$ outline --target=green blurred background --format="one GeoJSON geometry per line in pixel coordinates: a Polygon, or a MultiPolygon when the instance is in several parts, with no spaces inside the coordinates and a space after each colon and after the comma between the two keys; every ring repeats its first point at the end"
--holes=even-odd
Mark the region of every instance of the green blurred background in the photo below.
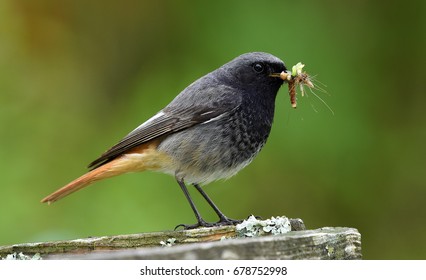
{"type": "MultiPolygon", "coordinates": [[[[274,126],[268,143],[254,162],[232,179],[209,184],[205,189],[226,214],[234,218],[244,218],[252,213],[265,218],[278,215],[302,218],[310,229],[326,226],[357,227],[362,234],[364,259],[426,259],[426,148],[426,108],[425,82],[426,16],[425,1],[136,1],[64,1],[48,0],[40,1],[6,0],[0,2],[0,182],[0,245],[17,243],[166,230],[172,229],[177,223],[194,223],[194,216],[173,177],[155,173],[130,174],[103,181],[50,206],[39,203],[41,198],[85,172],[86,165],[135,127],[158,111],[191,82],[242,53],[253,51],[269,52],[281,58],[289,67],[302,60],[306,65],[306,70],[326,85],[328,94],[316,92],[335,111],[334,116],[313,94],[300,99],[297,110],[291,109],[286,86],[278,94],[274,126]]],[[[217,219],[205,202],[190,189],[207,220],[217,219]]]]}

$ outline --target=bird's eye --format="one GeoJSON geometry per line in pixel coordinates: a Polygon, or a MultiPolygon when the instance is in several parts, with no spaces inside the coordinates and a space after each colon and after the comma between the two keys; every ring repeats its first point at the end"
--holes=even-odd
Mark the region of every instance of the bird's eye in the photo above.
{"type": "Polygon", "coordinates": [[[254,64],[253,65],[253,69],[256,73],[260,73],[264,72],[265,68],[263,64],[261,63],[256,63],[254,64]]]}

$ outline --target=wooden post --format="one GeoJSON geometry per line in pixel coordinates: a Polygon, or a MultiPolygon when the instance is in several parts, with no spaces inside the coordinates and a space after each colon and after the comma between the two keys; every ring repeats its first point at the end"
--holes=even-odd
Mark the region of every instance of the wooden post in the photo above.
{"type": "Polygon", "coordinates": [[[97,237],[72,240],[19,244],[0,247],[0,255],[3,259],[8,255],[15,253],[21,253],[28,255],[40,254],[43,259],[361,259],[361,234],[354,228],[333,228],[329,227],[312,230],[305,230],[303,222],[299,219],[290,219],[292,231],[284,234],[246,238],[237,238],[235,226],[227,226],[186,230],[97,237]]]}

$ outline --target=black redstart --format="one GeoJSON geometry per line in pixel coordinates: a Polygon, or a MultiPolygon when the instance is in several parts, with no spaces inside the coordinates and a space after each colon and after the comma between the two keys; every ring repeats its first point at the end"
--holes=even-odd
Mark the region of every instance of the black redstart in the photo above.
{"type": "Polygon", "coordinates": [[[199,186],[220,179],[229,178],[248,165],[259,152],[268,138],[273,120],[276,94],[285,79],[286,67],[280,59],[268,53],[254,52],[241,55],[210,73],[198,79],[182,91],[173,101],[151,118],[139,126],[89,165],[90,171],[43,199],[42,202],[54,202],[97,181],[125,173],[149,170],[163,172],[174,176],[185,195],[197,219],[197,223],[193,225],[182,225],[186,229],[204,226],[234,224],[238,222],[225,216],[199,186]],[[185,182],[193,185],[207,201],[220,218],[217,223],[208,223],[203,220],[188,192],[185,182]]]}

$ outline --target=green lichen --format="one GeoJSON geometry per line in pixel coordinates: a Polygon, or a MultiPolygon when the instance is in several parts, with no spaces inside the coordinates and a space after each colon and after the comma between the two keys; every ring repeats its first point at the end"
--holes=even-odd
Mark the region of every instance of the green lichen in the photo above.
{"type": "Polygon", "coordinates": [[[4,258],[1,259],[4,260],[41,260],[42,258],[39,253],[34,254],[32,257],[28,255],[23,254],[22,252],[18,253],[14,252],[15,253],[9,254],[4,258]]]}
{"type": "Polygon", "coordinates": [[[161,246],[166,247],[172,247],[174,244],[175,246],[176,238],[170,238],[165,241],[160,241],[161,246]]]}
{"type": "Polygon", "coordinates": [[[236,230],[239,237],[251,237],[267,235],[276,235],[286,233],[291,231],[291,226],[290,221],[286,216],[278,217],[272,217],[271,219],[263,220],[259,220],[252,215],[246,220],[236,226],[236,230]]]}

